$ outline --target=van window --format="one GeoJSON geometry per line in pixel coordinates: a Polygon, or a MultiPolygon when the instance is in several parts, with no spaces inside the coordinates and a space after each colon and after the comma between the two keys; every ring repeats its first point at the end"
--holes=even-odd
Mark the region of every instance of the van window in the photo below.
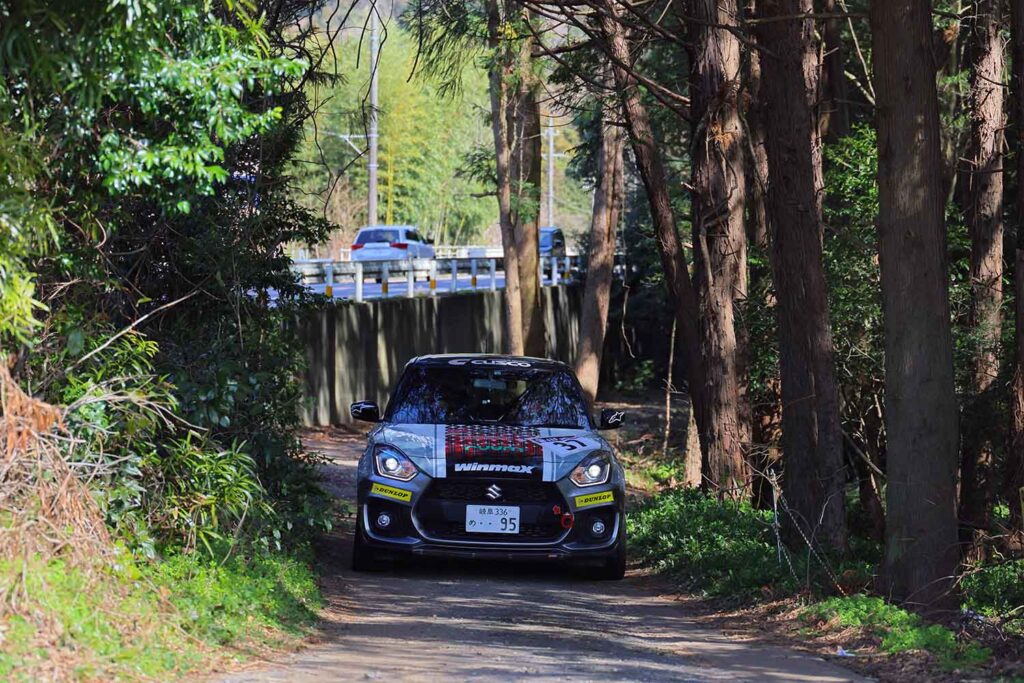
{"type": "Polygon", "coordinates": [[[399,241],[399,234],[398,230],[392,229],[370,229],[361,231],[357,236],[354,244],[363,244],[375,242],[381,242],[390,243],[399,241]]]}

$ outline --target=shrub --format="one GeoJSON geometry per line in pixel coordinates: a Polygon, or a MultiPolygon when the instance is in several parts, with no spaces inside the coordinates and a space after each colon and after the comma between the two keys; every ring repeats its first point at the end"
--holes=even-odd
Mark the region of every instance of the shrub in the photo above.
{"type": "Polygon", "coordinates": [[[921,650],[933,653],[944,668],[980,665],[988,659],[991,651],[972,642],[960,643],[949,629],[937,624],[926,624],[920,616],[885,602],[882,598],[863,595],[831,598],[806,609],[801,616],[806,622],[833,622],[841,626],[864,629],[879,640],[882,651],[893,653],[921,650]]]}
{"type": "MultiPolygon", "coordinates": [[[[989,616],[1005,615],[1013,612],[1020,613],[1024,608],[1024,559],[1018,559],[976,568],[966,573],[961,584],[964,595],[965,607],[989,616]]],[[[1024,625],[1018,622],[1017,631],[1024,631],[1024,625]]]]}
{"type": "Polygon", "coordinates": [[[780,555],[773,530],[771,512],[754,510],[749,503],[722,502],[698,490],[684,489],[660,495],[648,506],[631,515],[629,521],[631,548],[640,559],[683,580],[688,587],[715,596],[731,596],[741,599],[751,598],[792,581],[786,558],[780,555]]]}

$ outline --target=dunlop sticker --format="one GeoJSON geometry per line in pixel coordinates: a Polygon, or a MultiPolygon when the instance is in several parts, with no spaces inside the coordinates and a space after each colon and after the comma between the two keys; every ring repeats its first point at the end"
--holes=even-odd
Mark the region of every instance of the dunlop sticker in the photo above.
{"type": "Polygon", "coordinates": [[[601,492],[575,496],[575,504],[577,508],[587,507],[602,504],[614,502],[614,494],[611,490],[601,492]]]}
{"type": "Polygon", "coordinates": [[[412,491],[388,486],[377,483],[373,483],[371,488],[370,493],[404,502],[411,502],[412,491]]]}

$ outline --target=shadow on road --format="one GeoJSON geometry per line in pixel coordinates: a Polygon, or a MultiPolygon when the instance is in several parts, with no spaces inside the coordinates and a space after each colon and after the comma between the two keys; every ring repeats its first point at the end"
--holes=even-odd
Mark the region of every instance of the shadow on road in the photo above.
{"type": "MultiPolygon", "coordinates": [[[[822,660],[803,653],[738,641],[697,625],[670,595],[663,595],[656,582],[634,570],[621,582],[601,582],[579,577],[562,566],[479,561],[473,562],[416,561],[400,563],[381,573],[353,573],[349,567],[351,536],[338,532],[322,540],[318,550],[327,602],[319,640],[310,648],[268,668],[232,675],[229,681],[314,681],[378,679],[392,681],[466,680],[470,681],[547,680],[635,681],[853,681],[862,679],[822,660]]],[[[350,446],[330,454],[338,468],[329,478],[332,489],[342,494],[350,484],[357,450],[350,446]]]]}

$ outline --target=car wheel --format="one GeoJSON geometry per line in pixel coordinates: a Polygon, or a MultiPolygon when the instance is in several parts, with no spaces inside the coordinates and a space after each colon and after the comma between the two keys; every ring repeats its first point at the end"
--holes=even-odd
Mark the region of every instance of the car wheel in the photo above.
{"type": "Polygon", "coordinates": [[[605,560],[604,564],[594,568],[591,573],[592,578],[599,580],[606,580],[610,581],[621,580],[624,576],[626,568],[626,540],[625,531],[623,530],[615,547],[615,551],[613,555],[605,560]]]}
{"type": "Polygon", "coordinates": [[[356,572],[374,572],[381,571],[383,567],[379,560],[374,557],[373,552],[366,544],[360,529],[356,529],[353,540],[352,556],[351,561],[352,570],[356,572]]]}

